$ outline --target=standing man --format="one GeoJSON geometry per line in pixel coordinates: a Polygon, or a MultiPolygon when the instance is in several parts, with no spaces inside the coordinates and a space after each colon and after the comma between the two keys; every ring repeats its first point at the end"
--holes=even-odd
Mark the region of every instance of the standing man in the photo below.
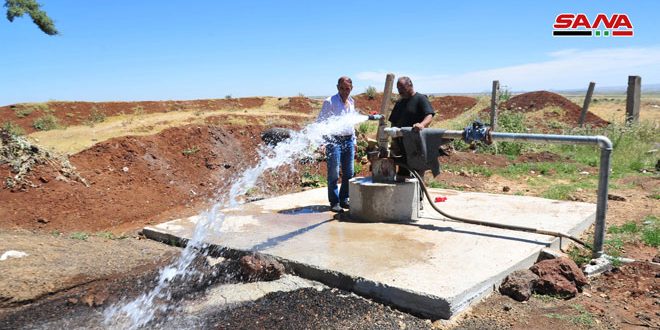
{"type": "MultiPolygon", "coordinates": [[[[331,211],[336,212],[342,212],[344,208],[349,209],[349,181],[354,175],[354,165],[353,161],[355,153],[355,135],[353,126],[348,126],[335,135],[326,138],[325,150],[327,158],[328,186],[328,196],[331,211]],[[339,177],[339,171],[340,165],[342,177],[341,186],[338,190],[337,184],[339,177]]],[[[349,77],[343,76],[338,79],[337,87],[338,93],[326,99],[319,114],[317,121],[325,121],[334,116],[340,116],[355,111],[354,101],[350,95],[352,88],[352,81],[349,77]]]]}
{"type": "MultiPolygon", "coordinates": [[[[389,118],[392,127],[412,127],[414,131],[419,131],[425,128],[430,124],[435,113],[426,95],[415,92],[412,81],[409,77],[404,76],[397,79],[397,88],[400,98],[395,105],[389,118]]],[[[403,163],[406,162],[403,144],[401,138],[393,139],[392,147],[402,158],[403,163]]],[[[409,176],[410,172],[406,169],[400,167],[396,175],[403,177],[409,176]]]]}

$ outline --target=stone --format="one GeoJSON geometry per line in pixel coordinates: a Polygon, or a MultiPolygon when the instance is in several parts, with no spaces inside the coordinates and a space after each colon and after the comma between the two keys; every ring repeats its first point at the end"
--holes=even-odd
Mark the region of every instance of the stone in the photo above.
{"type": "Polygon", "coordinates": [[[502,191],[504,192],[508,192],[512,189],[508,186],[503,186],[502,191]]]}
{"type": "Polygon", "coordinates": [[[534,285],[539,278],[539,276],[528,269],[515,271],[506,277],[499,289],[500,293],[510,297],[518,301],[525,301],[529,299],[532,294],[534,285]]]}
{"type": "Polygon", "coordinates": [[[261,133],[261,138],[267,145],[274,146],[283,141],[290,138],[292,130],[284,128],[275,127],[266,130],[261,133]]]}
{"type": "Polygon", "coordinates": [[[540,277],[534,287],[534,291],[541,294],[556,295],[565,298],[569,298],[573,297],[580,291],[583,286],[588,284],[588,280],[572,259],[564,258],[558,258],[556,259],[544,260],[532,266],[530,270],[540,277]]]}
{"type": "Polygon", "coordinates": [[[561,258],[568,258],[568,255],[560,251],[553,249],[547,248],[543,248],[540,252],[537,261],[538,262],[545,260],[561,258]]]}
{"type": "Polygon", "coordinates": [[[612,194],[608,194],[608,200],[619,201],[626,201],[626,198],[622,196],[612,194]]]}
{"type": "Polygon", "coordinates": [[[249,281],[257,281],[261,280],[266,281],[270,281],[278,279],[285,273],[285,267],[279,262],[271,257],[260,254],[250,254],[252,255],[247,255],[240,258],[239,263],[242,277],[249,281]]]}

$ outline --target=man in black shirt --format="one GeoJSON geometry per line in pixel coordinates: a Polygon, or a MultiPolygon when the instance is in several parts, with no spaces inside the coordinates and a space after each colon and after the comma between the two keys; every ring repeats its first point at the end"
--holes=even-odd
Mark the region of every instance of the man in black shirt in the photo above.
{"type": "MultiPolygon", "coordinates": [[[[400,98],[395,105],[389,119],[393,127],[411,127],[416,131],[422,130],[430,124],[435,113],[426,95],[421,94],[414,91],[413,84],[409,77],[404,76],[397,79],[397,88],[400,95],[400,98]]],[[[392,148],[402,157],[401,162],[405,163],[405,153],[402,142],[400,138],[394,138],[392,148]]],[[[400,167],[397,175],[404,177],[410,175],[409,171],[400,167]]]]}

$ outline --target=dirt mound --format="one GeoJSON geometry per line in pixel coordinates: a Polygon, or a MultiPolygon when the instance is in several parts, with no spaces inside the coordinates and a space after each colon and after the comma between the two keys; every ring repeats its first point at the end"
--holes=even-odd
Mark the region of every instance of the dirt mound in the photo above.
{"type": "Polygon", "coordinates": [[[461,96],[444,96],[442,97],[435,97],[431,98],[431,103],[433,107],[437,114],[435,120],[444,120],[451,119],[456,117],[475,106],[477,103],[477,99],[471,97],[461,96]]]}
{"type": "MultiPolygon", "coordinates": [[[[0,127],[0,165],[6,164],[6,171],[0,171],[4,176],[4,187],[14,190],[24,190],[28,187],[35,187],[34,183],[26,177],[33,167],[38,166],[48,166],[50,170],[58,173],[57,179],[62,180],[66,180],[71,179],[82,183],[88,185],[85,179],[81,177],[73,166],[69,162],[66,157],[49,152],[30,142],[23,137],[14,135],[0,127]],[[11,173],[3,173],[7,171],[11,173]]],[[[43,177],[38,177],[43,183],[49,180],[43,177]]]]}
{"type": "MultiPolygon", "coordinates": [[[[227,181],[256,160],[256,149],[263,126],[223,126],[219,127],[193,125],[168,129],[154,136],[114,138],[72,156],[69,160],[88,181],[90,188],[79,183],[57,180],[58,172],[45,165],[38,165],[26,176],[37,184],[25,192],[12,192],[6,189],[0,190],[0,199],[4,202],[0,211],[0,227],[68,231],[90,231],[111,230],[117,232],[128,229],[134,229],[155,221],[162,221],[169,217],[195,214],[198,209],[231,183],[227,181]]],[[[286,186],[282,181],[291,180],[300,182],[299,178],[283,176],[280,181],[268,184],[286,186]]],[[[3,175],[9,169],[5,163],[0,169],[3,175]]]]}
{"type": "MultiPolygon", "coordinates": [[[[546,91],[536,91],[518,95],[499,105],[499,110],[508,110],[516,112],[530,113],[550,107],[556,107],[555,111],[551,111],[544,113],[544,118],[535,118],[536,124],[544,131],[556,131],[561,128],[560,125],[568,127],[577,127],[579,122],[581,107],[572,102],[566,98],[558,94],[546,91]]],[[[607,126],[610,123],[597,116],[592,113],[588,112],[585,119],[585,124],[597,127],[607,126]]],[[[488,118],[490,109],[483,109],[482,114],[488,118]]]]}
{"type": "Polygon", "coordinates": [[[57,124],[61,126],[82,125],[87,124],[108,116],[115,116],[123,114],[143,114],[190,110],[200,110],[241,109],[261,107],[265,99],[253,97],[254,98],[220,99],[209,99],[178,101],[147,101],[125,102],[67,102],[55,101],[44,103],[29,103],[12,105],[0,107],[0,117],[4,123],[10,121],[19,126],[28,134],[36,131],[35,121],[43,117],[51,115],[55,117],[57,124]]]}
{"type": "Polygon", "coordinates": [[[280,109],[285,110],[303,113],[312,113],[315,108],[313,101],[305,97],[299,96],[297,97],[293,97],[289,98],[289,102],[287,104],[280,106],[280,109]]]}
{"type": "MultiPolygon", "coordinates": [[[[363,114],[369,114],[374,112],[379,113],[383,97],[383,93],[377,93],[373,98],[368,96],[365,92],[361,94],[355,95],[352,96],[355,102],[356,109],[363,114]]],[[[393,104],[390,105],[392,108],[393,104]]]]}

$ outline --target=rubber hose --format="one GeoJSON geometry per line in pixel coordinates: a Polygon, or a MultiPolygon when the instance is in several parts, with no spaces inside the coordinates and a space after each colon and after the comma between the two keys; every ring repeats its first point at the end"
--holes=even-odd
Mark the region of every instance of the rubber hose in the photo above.
{"type": "Polygon", "coordinates": [[[593,249],[589,244],[573,236],[563,233],[519,226],[494,223],[490,222],[465,218],[451,215],[444,212],[436,206],[433,202],[429,192],[425,185],[422,177],[414,170],[405,165],[397,164],[409,170],[419,181],[422,189],[432,208],[440,214],[452,220],[465,223],[485,226],[516,231],[528,232],[569,239],[589,249],[593,249]]]}

